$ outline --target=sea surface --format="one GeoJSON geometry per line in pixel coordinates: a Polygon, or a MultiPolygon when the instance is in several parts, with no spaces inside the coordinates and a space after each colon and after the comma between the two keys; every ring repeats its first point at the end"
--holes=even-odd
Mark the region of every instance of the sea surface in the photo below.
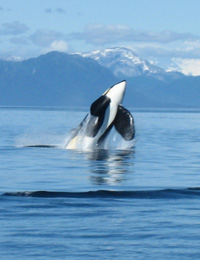
{"type": "Polygon", "coordinates": [[[200,110],[137,110],[133,108],[129,108],[135,118],[136,134],[133,148],[128,148],[122,144],[111,146],[104,150],[84,151],[64,150],[65,143],[71,129],[77,126],[87,113],[87,109],[83,108],[70,109],[64,108],[9,108],[1,107],[0,113],[0,259],[4,260],[71,259],[145,259],[200,259],[200,110]]]}

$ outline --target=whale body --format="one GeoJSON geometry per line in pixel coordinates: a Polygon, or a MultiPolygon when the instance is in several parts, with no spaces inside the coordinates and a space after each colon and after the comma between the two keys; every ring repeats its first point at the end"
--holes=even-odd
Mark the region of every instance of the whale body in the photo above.
{"type": "Polygon", "coordinates": [[[95,149],[102,148],[105,140],[108,134],[113,127],[115,127],[116,131],[121,135],[124,140],[128,141],[132,140],[135,136],[135,129],[133,116],[131,114],[127,109],[122,106],[122,102],[124,97],[126,86],[126,81],[122,81],[107,90],[96,100],[92,103],[90,107],[90,111],[76,129],[72,130],[70,139],[66,145],[66,149],[77,149],[80,147],[83,149],[95,149]]]}

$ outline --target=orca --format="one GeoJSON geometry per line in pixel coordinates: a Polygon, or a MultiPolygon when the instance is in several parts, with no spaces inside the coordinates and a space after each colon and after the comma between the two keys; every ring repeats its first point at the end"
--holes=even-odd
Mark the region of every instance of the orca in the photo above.
{"type": "Polygon", "coordinates": [[[125,80],[116,84],[107,90],[96,100],[92,103],[90,107],[90,111],[83,120],[78,127],[71,132],[71,136],[66,145],[66,149],[79,149],[80,146],[83,149],[97,149],[103,147],[103,144],[108,134],[113,127],[115,127],[116,131],[121,135],[124,140],[128,141],[132,140],[135,136],[135,132],[134,119],[130,112],[122,106],[122,102],[125,94],[126,86],[126,82],[125,80]]]}

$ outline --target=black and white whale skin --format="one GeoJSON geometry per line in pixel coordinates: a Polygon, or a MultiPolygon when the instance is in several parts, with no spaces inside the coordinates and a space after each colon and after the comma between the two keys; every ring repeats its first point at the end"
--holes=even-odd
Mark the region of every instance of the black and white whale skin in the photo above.
{"type": "Polygon", "coordinates": [[[106,137],[112,128],[115,127],[116,131],[127,141],[129,141],[133,139],[135,135],[134,119],[130,112],[121,105],[124,97],[126,86],[126,81],[122,81],[107,90],[96,100],[91,104],[90,111],[83,120],[80,124],[77,129],[73,130],[71,137],[66,146],[66,149],[77,149],[81,146],[82,149],[96,149],[101,148],[104,141],[106,137]]]}

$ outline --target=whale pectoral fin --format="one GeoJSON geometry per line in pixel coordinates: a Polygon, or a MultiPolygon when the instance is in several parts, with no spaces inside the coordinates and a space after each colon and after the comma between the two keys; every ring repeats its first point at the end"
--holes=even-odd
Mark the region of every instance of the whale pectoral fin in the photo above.
{"type": "Polygon", "coordinates": [[[111,101],[110,98],[107,97],[103,95],[102,96],[92,103],[91,107],[90,108],[90,113],[92,117],[91,117],[89,122],[88,124],[87,135],[91,137],[95,137],[103,123],[105,112],[111,101]]]}
{"type": "Polygon", "coordinates": [[[117,114],[115,119],[114,122],[115,127],[118,133],[127,141],[129,141],[133,139],[135,135],[135,130],[134,121],[133,117],[129,111],[122,106],[120,105],[118,108],[117,114]]]}
{"type": "Polygon", "coordinates": [[[95,116],[99,116],[105,113],[106,108],[107,108],[111,101],[110,98],[107,97],[103,95],[104,96],[102,96],[92,103],[91,108],[90,106],[90,111],[91,115],[95,116]]]}

